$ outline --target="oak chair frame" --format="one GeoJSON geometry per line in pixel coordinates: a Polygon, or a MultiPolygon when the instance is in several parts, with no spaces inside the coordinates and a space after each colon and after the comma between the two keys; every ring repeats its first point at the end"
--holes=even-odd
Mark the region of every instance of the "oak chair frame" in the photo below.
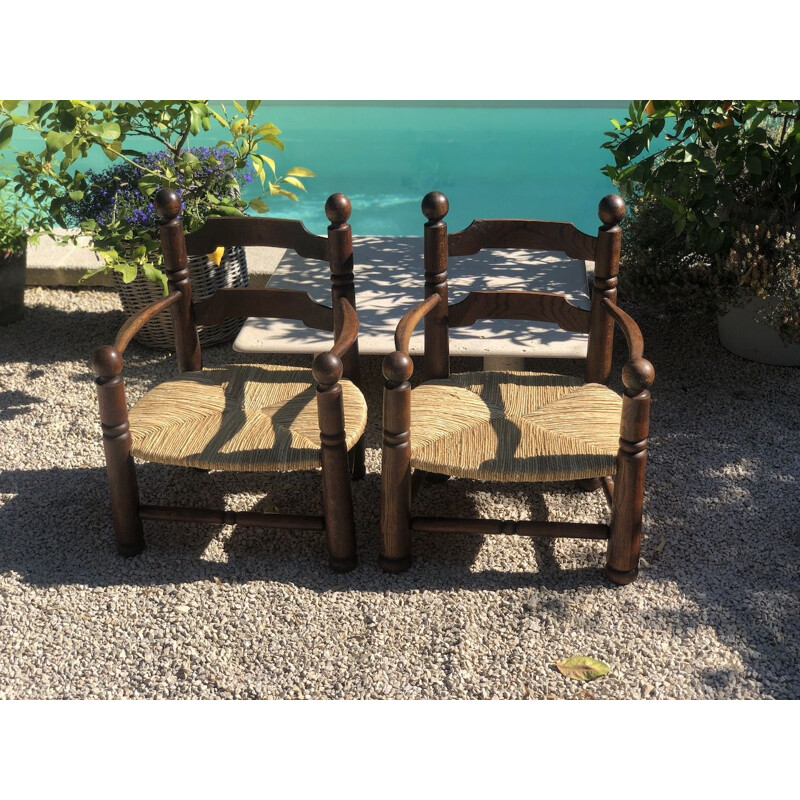
{"type": "Polygon", "coordinates": [[[649,423],[650,390],[656,372],[643,355],[643,339],[636,322],[616,305],[622,222],[626,207],[621,197],[609,194],[600,202],[598,214],[602,223],[595,238],[567,223],[531,220],[476,220],[460,232],[448,234],[444,219],[450,207],[445,195],[431,191],[421,203],[426,219],[424,234],[425,299],[404,315],[396,329],[395,351],[384,359],[383,434],[379,561],[384,570],[399,573],[411,565],[412,532],[453,532],[603,539],[608,541],[605,574],[614,584],[630,584],[638,574],[649,423]],[[408,350],[413,329],[424,319],[424,356],[423,381],[450,377],[448,328],[469,325],[476,320],[500,318],[554,322],[564,330],[588,333],[586,382],[607,385],[611,374],[614,325],[621,327],[630,355],[622,370],[623,394],[616,476],[576,481],[583,491],[602,487],[611,510],[610,525],[596,524],[414,517],[410,511],[418,477],[445,478],[416,471],[412,482],[411,457],[411,383],[413,363],[408,350]],[[448,304],[447,266],[449,257],[475,254],[484,248],[512,248],[561,251],[572,258],[595,261],[595,271],[590,311],[572,306],[564,295],[531,291],[475,291],[456,304],[448,304]]]}
{"type": "Polygon", "coordinates": [[[93,357],[117,551],[124,556],[135,556],[145,548],[142,520],[193,522],[324,531],[330,566],[337,571],[350,570],[357,564],[351,481],[365,474],[363,435],[348,453],[345,443],[344,413],[340,378],[345,377],[359,387],[358,320],[355,310],[352,237],[348,220],[352,206],[343,194],[333,194],[324,206],[330,223],[327,237],[311,234],[299,221],[270,218],[216,218],[208,220],[197,232],[185,235],[180,217],[181,203],[176,191],[162,189],[157,193],[156,202],[169,293],[128,319],[118,331],[113,345],[97,348],[93,357]],[[203,366],[196,324],[214,324],[229,317],[260,316],[302,320],[307,326],[333,332],[334,346],[314,359],[313,366],[321,439],[321,460],[324,515],[318,516],[149,505],[140,503],[123,377],[123,355],[132,338],[150,319],[167,308],[171,310],[179,372],[200,372],[203,366]],[[288,247],[305,257],[329,261],[331,274],[332,308],[314,301],[306,292],[280,289],[224,288],[202,302],[193,304],[186,256],[213,252],[217,247],[230,245],[288,247]]]}

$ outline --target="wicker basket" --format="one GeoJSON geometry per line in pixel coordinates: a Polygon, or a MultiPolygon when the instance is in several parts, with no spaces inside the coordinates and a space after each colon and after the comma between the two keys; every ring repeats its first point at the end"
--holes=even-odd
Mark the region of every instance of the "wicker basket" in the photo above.
{"type": "MultiPolygon", "coordinates": [[[[218,289],[231,287],[235,288],[249,286],[249,281],[244,248],[236,246],[227,248],[218,266],[206,256],[189,256],[188,264],[193,301],[198,302],[214,294],[218,289]]],[[[123,309],[128,316],[133,315],[151,303],[163,297],[160,287],[150,281],[140,273],[131,283],[124,284],[118,272],[112,272],[114,283],[119,293],[123,309]]],[[[167,309],[145,325],[135,338],[141,345],[160,350],[174,350],[174,336],[170,310],[167,309]]],[[[243,318],[227,319],[218,325],[208,326],[197,325],[201,345],[205,346],[230,341],[235,337],[244,322],[243,318]]]]}

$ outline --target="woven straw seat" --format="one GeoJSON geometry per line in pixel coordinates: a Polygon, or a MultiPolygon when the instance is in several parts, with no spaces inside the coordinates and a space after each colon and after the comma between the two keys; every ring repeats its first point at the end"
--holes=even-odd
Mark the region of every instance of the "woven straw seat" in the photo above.
{"type": "MultiPolygon", "coordinates": [[[[129,414],[133,455],[147,461],[181,466],[238,471],[276,471],[314,469],[320,466],[320,429],[314,379],[310,370],[274,365],[228,365],[206,368],[201,372],[186,372],[157,386],[138,401],[129,414]]],[[[348,450],[358,441],[365,429],[368,408],[361,393],[352,382],[342,379],[341,384],[344,403],[345,443],[348,450]]]]}
{"type": "Polygon", "coordinates": [[[505,481],[557,481],[614,475],[619,439],[621,397],[601,384],[585,384],[580,378],[546,373],[512,372],[469,372],[423,383],[411,393],[411,463],[414,468],[461,477],[505,481]]]}

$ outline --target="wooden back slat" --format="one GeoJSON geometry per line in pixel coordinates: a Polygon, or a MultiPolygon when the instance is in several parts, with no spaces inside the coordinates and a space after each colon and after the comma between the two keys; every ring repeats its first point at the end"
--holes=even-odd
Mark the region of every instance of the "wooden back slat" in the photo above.
{"type": "Polygon", "coordinates": [[[518,319],[551,322],[558,324],[561,329],[581,333],[589,333],[590,312],[570,304],[564,295],[531,291],[479,291],[470,293],[460,302],[450,305],[448,317],[449,327],[466,327],[481,319],[518,319]]]}
{"type": "Polygon", "coordinates": [[[308,327],[333,332],[333,311],[331,307],[323,305],[315,301],[305,292],[297,290],[275,289],[259,289],[247,288],[221,288],[211,297],[194,305],[197,324],[210,325],[216,324],[227,318],[248,317],[266,317],[301,320],[308,327]]]}
{"type": "Polygon", "coordinates": [[[488,220],[477,219],[462,231],[447,235],[448,256],[460,256],[473,255],[486,248],[512,248],[556,251],[563,252],[572,258],[591,261],[595,259],[596,238],[582,232],[570,223],[545,221],[508,219],[488,220]]]}
{"type": "Polygon", "coordinates": [[[210,218],[200,229],[185,236],[187,255],[201,255],[212,252],[220,246],[263,246],[289,248],[295,251],[302,257],[328,260],[328,239],[309,232],[299,220],[293,220],[270,218],[236,217],[210,218]]]}

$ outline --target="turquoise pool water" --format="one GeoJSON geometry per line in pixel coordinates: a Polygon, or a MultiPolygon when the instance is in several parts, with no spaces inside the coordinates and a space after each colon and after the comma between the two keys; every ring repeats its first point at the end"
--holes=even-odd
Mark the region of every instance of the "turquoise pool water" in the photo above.
{"type": "MultiPolygon", "coordinates": [[[[353,206],[351,222],[355,235],[420,235],[424,219],[419,208],[422,197],[431,190],[443,191],[450,199],[449,230],[465,227],[474,217],[528,217],[570,221],[588,232],[594,232],[599,224],[596,214],[598,200],[614,188],[600,171],[609,152],[600,148],[612,117],[624,116],[627,103],[609,104],[484,103],[460,104],[351,102],[347,103],[264,103],[259,111],[259,121],[272,121],[283,131],[284,153],[269,147],[265,152],[276,160],[279,172],[297,164],[314,170],[318,177],[304,181],[308,191],[297,204],[284,198],[268,198],[272,215],[298,217],[315,233],[325,232],[324,201],[333,191],[348,194],[353,206]]],[[[193,139],[196,144],[215,144],[220,134],[216,130],[193,139]]],[[[102,156],[91,165],[101,167],[108,163],[102,156]]]]}

